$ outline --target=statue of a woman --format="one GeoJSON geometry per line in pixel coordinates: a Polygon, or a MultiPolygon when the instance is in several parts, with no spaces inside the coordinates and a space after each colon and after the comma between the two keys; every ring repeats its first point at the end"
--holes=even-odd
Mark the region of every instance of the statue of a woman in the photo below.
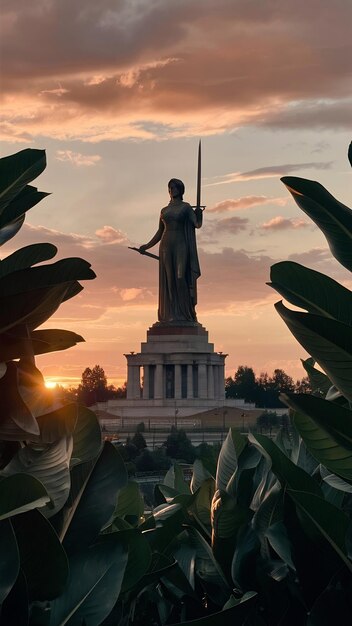
{"type": "Polygon", "coordinates": [[[184,185],[182,181],[177,179],[171,179],[168,184],[170,199],[169,204],[161,210],[159,226],[158,230],[153,237],[147,244],[140,246],[139,251],[143,252],[152,247],[160,241],[159,252],[159,303],[158,316],[159,322],[172,323],[190,321],[197,322],[195,307],[197,300],[196,280],[200,275],[200,270],[196,245],[195,228],[200,228],[202,224],[202,208],[193,209],[189,203],[183,201],[184,185]]]}

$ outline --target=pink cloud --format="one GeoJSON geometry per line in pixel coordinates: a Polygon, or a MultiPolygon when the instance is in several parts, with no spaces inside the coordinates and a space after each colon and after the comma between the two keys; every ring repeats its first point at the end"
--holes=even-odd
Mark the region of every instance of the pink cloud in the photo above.
{"type": "MultiPolygon", "coordinates": [[[[280,177],[296,171],[307,169],[311,169],[326,170],[331,168],[333,162],[305,162],[307,163],[286,164],[282,164],[270,166],[267,166],[244,172],[236,172],[224,175],[218,180],[207,184],[206,186],[210,186],[226,184],[237,182],[280,177]]],[[[284,201],[280,197],[279,201],[284,201]]]]}
{"type": "Polygon", "coordinates": [[[272,204],[276,205],[283,206],[288,202],[288,198],[271,198],[264,196],[247,196],[236,199],[227,199],[217,203],[207,211],[212,212],[218,212],[235,211],[249,208],[253,206],[257,206],[261,205],[272,204]]]}
{"type": "Polygon", "coordinates": [[[273,231],[279,230],[296,229],[305,228],[311,225],[303,219],[299,218],[285,218],[281,216],[277,216],[266,222],[261,225],[261,229],[266,230],[275,230],[273,231]]]}
{"type": "Polygon", "coordinates": [[[351,49],[349,25],[352,21],[352,6],[342,0],[338,0],[333,12],[325,0],[316,10],[316,2],[308,5],[301,0],[289,0],[283,4],[269,2],[252,4],[245,0],[230,3],[226,0],[180,0],[175,4],[139,0],[135,3],[108,1],[97,3],[92,0],[28,3],[21,0],[4,3],[1,38],[4,62],[2,66],[4,135],[8,140],[25,140],[36,135],[70,138],[79,137],[87,141],[130,137],[147,138],[156,136],[153,124],[160,124],[170,136],[220,132],[232,129],[240,124],[290,127],[322,126],[350,128],[349,107],[350,91],[349,84],[351,49]]]}
{"type": "Polygon", "coordinates": [[[97,230],[95,234],[102,242],[110,244],[115,243],[129,243],[127,236],[120,230],[107,225],[102,228],[97,230]]]}
{"type": "Polygon", "coordinates": [[[101,155],[86,155],[76,152],[69,150],[57,150],[56,155],[56,159],[60,161],[66,161],[80,167],[82,166],[87,167],[95,165],[101,160],[101,155]]]}

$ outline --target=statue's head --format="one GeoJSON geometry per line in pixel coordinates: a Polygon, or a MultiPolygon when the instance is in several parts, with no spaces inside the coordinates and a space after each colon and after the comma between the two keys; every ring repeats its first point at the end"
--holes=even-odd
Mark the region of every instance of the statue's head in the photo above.
{"type": "Polygon", "coordinates": [[[168,187],[171,198],[178,197],[182,199],[185,191],[185,187],[183,182],[181,180],[174,178],[172,178],[168,183],[168,187]]]}

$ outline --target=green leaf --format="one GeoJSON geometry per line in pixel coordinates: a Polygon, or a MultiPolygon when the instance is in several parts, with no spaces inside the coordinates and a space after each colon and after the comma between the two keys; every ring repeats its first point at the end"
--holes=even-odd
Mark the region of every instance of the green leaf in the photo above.
{"type": "Polygon", "coordinates": [[[25,149],[13,155],[0,159],[0,215],[2,214],[6,206],[17,197],[24,187],[38,176],[46,168],[46,158],[44,150],[25,149]]]}
{"type": "Polygon", "coordinates": [[[279,302],[274,306],[291,332],[299,342],[312,356],[324,370],[332,382],[348,399],[352,399],[352,331],[350,327],[340,322],[311,314],[292,311],[279,302]]]}
{"type": "Polygon", "coordinates": [[[228,595],[230,590],[227,581],[221,568],[215,557],[211,548],[207,542],[195,527],[189,527],[188,532],[190,539],[190,545],[195,548],[196,553],[195,572],[198,577],[207,585],[209,585],[208,589],[214,589],[217,596],[217,604],[224,604],[228,595]]]}
{"type": "Polygon", "coordinates": [[[284,488],[287,484],[287,488],[304,491],[313,494],[320,495],[321,491],[318,484],[312,477],[299,467],[298,467],[276,446],[274,442],[264,435],[255,434],[250,434],[248,439],[255,445],[259,446],[259,448],[266,457],[271,462],[272,470],[284,488]]]}
{"type": "MultiPolygon", "coordinates": [[[[347,530],[349,526],[349,518],[340,510],[317,495],[311,493],[296,491],[289,489],[287,492],[295,503],[301,510],[311,523],[316,531],[318,536],[325,539],[332,547],[348,568],[352,573],[352,565],[347,556],[346,546],[345,542],[347,530]]],[[[310,527],[305,527],[308,532],[310,527]]]]}
{"type": "Polygon", "coordinates": [[[348,480],[352,480],[352,412],[345,408],[320,398],[306,394],[285,394],[285,401],[295,412],[293,418],[295,426],[303,439],[309,451],[318,461],[332,472],[348,480]]]}
{"type": "Polygon", "coordinates": [[[16,539],[10,520],[7,519],[0,521],[0,551],[1,555],[0,564],[0,604],[1,606],[8,595],[16,581],[17,577],[19,573],[20,565],[19,553],[16,539]]]}
{"type": "Polygon", "coordinates": [[[45,192],[39,192],[34,186],[27,185],[6,207],[0,216],[0,228],[23,215],[37,204],[49,194],[45,192]]]}
{"type": "MultiPolygon", "coordinates": [[[[53,315],[62,302],[66,300],[72,289],[72,283],[63,283],[52,287],[40,288],[33,290],[28,293],[21,293],[6,297],[3,293],[0,299],[0,332],[3,333],[11,329],[12,333],[18,335],[24,339],[28,338],[23,332],[24,326],[31,331],[42,324],[53,315]],[[19,325],[22,328],[18,329],[19,325]]],[[[5,345],[10,341],[7,338],[5,345]]],[[[82,289],[80,285],[78,292],[82,289]]]]}
{"type": "Polygon", "coordinates": [[[253,517],[252,522],[253,527],[256,531],[260,539],[263,539],[269,527],[282,519],[283,515],[283,491],[278,480],[275,480],[274,484],[266,492],[260,504],[253,517]]]}
{"type": "Polygon", "coordinates": [[[135,586],[149,570],[152,560],[152,552],[148,542],[144,535],[140,531],[139,529],[131,529],[127,530],[122,530],[117,533],[117,538],[128,552],[128,560],[125,571],[121,591],[123,593],[135,587],[135,586]]]}
{"type": "Polygon", "coordinates": [[[191,482],[190,487],[192,493],[195,493],[199,487],[203,484],[203,482],[209,479],[211,475],[205,467],[200,459],[196,459],[193,464],[193,469],[191,482]]]}
{"type": "Polygon", "coordinates": [[[179,626],[233,626],[236,624],[244,624],[245,619],[252,609],[257,597],[256,592],[249,592],[240,599],[238,603],[231,607],[199,619],[179,623],[179,626]]]}
{"type": "Polygon", "coordinates": [[[215,481],[212,477],[208,477],[201,485],[197,493],[195,501],[192,510],[196,517],[207,530],[210,530],[211,522],[211,505],[215,490],[215,481]]]}
{"type": "Polygon", "coordinates": [[[76,409],[77,417],[73,434],[73,448],[71,460],[71,467],[80,463],[92,460],[97,457],[101,450],[102,445],[100,424],[95,413],[82,405],[75,405],[76,409]]]}
{"type": "Polygon", "coordinates": [[[23,215],[8,223],[4,226],[0,228],[0,246],[7,242],[17,234],[21,228],[25,220],[25,215],[23,215]]]}
{"type": "Polygon", "coordinates": [[[72,450],[72,437],[65,437],[52,444],[29,444],[18,451],[6,467],[1,471],[1,475],[9,477],[17,474],[23,472],[27,473],[40,481],[45,487],[50,497],[51,502],[41,510],[46,517],[50,517],[62,508],[66,501],[70,490],[70,481],[69,462],[72,450]]]}
{"type": "Polygon", "coordinates": [[[34,508],[45,506],[50,499],[43,484],[33,477],[27,474],[17,474],[0,480],[0,520],[22,513],[34,508]]]}
{"type": "Polygon", "coordinates": [[[231,576],[235,586],[243,590],[253,587],[256,583],[256,578],[255,574],[256,568],[256,563],[260,550],[260,542],[256,532],[249,524],[248,526],[244,526],[239,530],[238,539],[232,561],[231,568],[231,576]]]}
{"type": "Polygon", "coordinates": [[[41,243],[29,245],[18,250],[0,261],[0,278],[8,274],[24,269],[41,262],[49,260],[55,256],[57,252],[57,248],[53,244],[47,243],[41,243]]]}
{"type": "Polygon", "coordinates": [[[73,467],[71,474],[71,491],[65,515],[65,523],[62,533],[64,546],[68,553],[72,553],[92,543],[97,537],[99,533],[111,520],[115,509],[118,491],[127,484],[127,472],[121,455],[111,443],[105,442],[101,453],[87,474],[87,469],[84,464],[73,467]]]}
{"type": "Polygon", "coordinates": [[[351,251],[352,233],[352,211],[347,207],[333,197],[322,185],[317,182],[297,177],[282,177],[282,181],[290,192],[298,206],[310,217],[321,230],[325,236],[330,249],[335,258],[345,267],[350,270],[352,269],[352,255],[351,251]]]}
{"type": "Polygon", "coordinates": [[[314,393],[318,393],[321,395],[326,396],[332,384],[328,377],[322,372],[314,367],[314,361],[311,357],[305,360],[301,359],[302,364],[307,373],[312,390],[314,393]]]}
{"type": "Polygon", "coordinates": [[[24,573],[20,570],[18,578],[4,602],[1,608],[1,626],[28,626],[29,622],[29,607],[27,586],[24,573]]]}
{"type": "Polygon", "coordinates": [[[277,521],[268,528],[265,533],[266,538],[268,539],[271,546],[282,560],[294,571],[296,570],[295,566],[292,559],[292,547],[288,536],[287,531],[285,524],[281,521],[277,521]]]}
{"type": "Polygon", "coordinates": [[[218,537],[222,539],[230,538],[235,536],[241,526],[248,523],[252,516],[252,511],[246,508],[239,506],[234,498],[225,492],[216,489],[212,502],[211,511],[211,521],[213,532],[213,538],[218,537]]]}
{"type": "Polygon", "coordinates": [[[284,298],[294,305],[305,309],[311,313],[331,318],[344,323],[348,325],[352,325],[352,292],[324,274],[307,268],[297,263],[287,261],[274,264],[271,268],[271,283],[267,283],[281,294],[284,298]]]}
{"type": "Polygon", "coordinates": [[[96,626],[102,623],[111,611],[119,596],[128,558],[127,550],[119,539],[119,532],[102,536],[96,543],[73,555],[70,559],[70,577],[64,593],[51,603],[50,626],[74,626],[84,624],[88,626],[96,626]]]}
{"type": "Polygon", "coordinates": [[[117,504],[114,514],[114,518],[116,516],[122,518],[126,516],[133,516],[138,519],[143,515],[144,509],[144,500],[137,482],[130,480],[125,487],[120,490],[118,495],[117,504]]]}
{"type": "Polygon", "coordinates": [[[68,577],[68,561],[64,550],[52,526],[38,510],[32,510],[12,519],[19,550],[21,567],[26,576],[29,598],[35,600],[48,601],[60,595],[63,591],[66,585],[68,577]]]}
{"type": "Polygon", "coordinates": [[[69,282],[80,280],[87,280],[95,278],[95,274],[91,268],[91,264],[80,258],[72,258],[60,259],[54,263],[25,268],[16,272],[16,281],[11,274],[7,274],[0,279],[0,285],[1,293],[7,297],[12,295],[16,295],[41,288],[42,289],[69,282]]]}
{"type": "Polygon", "coordinates": [[[183,473],[182,469],[180,465],[175,462],[169,469],[165,476],[163,481],[164,485],[172,488],[179,493],[188,494],[190,493],[190,488],[188,483],[184,479],[183,473]]]}
{"type": "Polygon", "coordinates": [[[216,489],[226,490],[229,481],[236,470],[239,456],[245,448],[248,440],[233,428],[230,428],[229,432],[223,444],[219,456],[216,477],[216,489]]]}

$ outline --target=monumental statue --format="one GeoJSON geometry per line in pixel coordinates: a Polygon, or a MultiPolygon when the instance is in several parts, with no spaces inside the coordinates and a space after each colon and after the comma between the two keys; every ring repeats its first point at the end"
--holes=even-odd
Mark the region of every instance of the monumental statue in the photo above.
{"type": "Polygon", "coordinates": [[[202,215],[204,207],[200,205],[201,159],[201,146],[199,142],[197,185],[197,205],[193,207],[183,200],[185,188],[181,180],[172,177],[168,184],[168,188],[170,199],[169,204],[161,209],[159,224],[158,230],[149,242],[134,249],[141,253],[159,259],[159,298],[158,317],[159,323],[172,324],[197,322],[195,307],[197,302],[197,289],[196,282],[200,274],[200,269],[196,244],[195,229],[202,226],[202,215]],[[145,252],[160,242],[159,257],[145,252]]]}

